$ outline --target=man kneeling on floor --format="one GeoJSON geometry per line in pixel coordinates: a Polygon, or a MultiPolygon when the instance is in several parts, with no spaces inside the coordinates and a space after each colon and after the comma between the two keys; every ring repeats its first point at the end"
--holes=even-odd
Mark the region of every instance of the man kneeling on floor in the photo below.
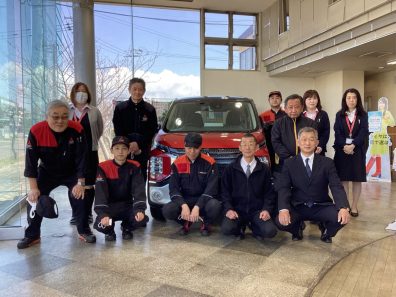
{"type": "Polygon", "coordinates": [[[114,230],[115,222],[121,219],[122,237],[125,241],[133,238],[132,230],[137,227],[146,225],[148,218],[145,214],[146,204],[145,183],[141,172],[139,163],[132,160],[127,160],[129,152],[129,139],[123,136],[116,136],[112,142],[111,152],[114,156],[114,160],[108,160],[99,164],[95,187],[96,191],[95,204],[95,210],[97,217],[93,227],[98,231],[105,234],[105,241],[116,241],[116,235],[114,230]]]}
{"type": "Polygon", "coordinates": [[[303,239],[304,220],[319,221],[319,227],[321,234],[321,240],[327,243],[331,243],[332,239],[343,226],[348,223],[350,219],[349,210],[349,205],[345,191],[338,176],[332,159],[314,153],[317,146],[319,144],[317,131],[313,128],[309,127],[305,127],[300,130],[298,134],[298,145],[300,149],[300,154],[286,160],[280,177],[276,181],[276,188],[278,191],[279,214],[275,221],[280,230],[287,231],[292,234],[292,240],[296,241],[303,239]],[[329,186],[334,200],[330,198],[328,191],[329,186]]]}
{"type": "Polygon", "coordinates": [[[243,155],[239,157],[225,169],[221,181],[221,194],[225,212],[225,216],[222,225],[222,232],[226,235],[234,235],[243,240],[246,226],[251,229],[254,237],[260,240],[264,238],[271,238],[275,236],[277,232],[276,227],[271,218],[271,213],[274,207],[275,197],[271,182],[271,174],[269,168],[253,155],[258,149],[258,144],[254,135],[247,133],[242,137],[239,149],[243,155]]]}
{"type": "Polygon", "coordinates": [[[92,233],[88,221],[88,210],[87,199],[84,199],[86,143],[85,134],[83,128],[79,123],[73,122],[68,120],[69,114],[69,107],[64,101],[56,100],[48,104],[46,116],[46,120],[33,125],[30,130],[26,147],[26,158],[24,175],[28,178],[30,189],[27,199],[30,205],[27,209],[29,225],[25,231],[25,237],[17,243],[17,248],[23,249],[40,242],[41,229],[41,225],[43,218],[40,214],[32,210],[33,205],[36,205],[42,197],[48,195],[54,189],[61,185],[67,186],[69,197],[77,216],[77,229],[79,238],[83,241],[89,243],[93,243],[97,240],[92,233]]]}
{"type": "Polygon", "coordinates": [[[201,221],[201,235],[206,236],[210,234],[210,226],[218,216],[221,210],[221,203],[215,197],[218,192],[218,176],[217,167],[214,159],[205,154],[201,153],[202,138],[200,134],[192,132],[186,135],[185,140],[185,154],[177,158],[172,165],[172,173],[169,186],[171,202],[163,206],[163,214],[166,219],[171,220],[175,220],[183,226],[178,233],[181,235],[187,235],[193,222],[201,221]]]}

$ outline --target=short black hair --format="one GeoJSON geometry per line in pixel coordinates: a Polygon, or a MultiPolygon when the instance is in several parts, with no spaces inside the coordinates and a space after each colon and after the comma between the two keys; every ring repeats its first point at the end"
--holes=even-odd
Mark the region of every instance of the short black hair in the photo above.
{"type": "Polygon", "coordinates": [[[241,137],[244,138],[253,138],[254,139],[256,144],[257,144],[257,140],[255,136],[251,133],[246,133],[241,137]]]}
{"type": "Polygon", "coordinates": [[[293,100],[298,99],[300,102],[302,107],[303,105],[304,107],[303,99],[300,95],[296,94],[291,94],[293,95],[290,95],[286,98],[284,104],[285,104],[285,108],[286,107],[289,100],[293,100]]]}
{"type": "Polygon", "coordinates": [[[138,83],[142,84],[144,90],[146,90],[146,85],[145,81],[141,78],[132,78],[129,82],[129,87],[127,88],[131,88],[132,85],[136,83],[138,83]]]}

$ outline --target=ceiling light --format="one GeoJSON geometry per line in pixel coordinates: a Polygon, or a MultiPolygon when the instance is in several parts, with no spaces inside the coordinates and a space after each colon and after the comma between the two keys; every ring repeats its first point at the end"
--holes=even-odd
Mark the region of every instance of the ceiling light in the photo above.
{"type": "Polygon", "coordinates": [[[392,61],[388,61],[387,64],[388,65],[396,65],[396,60],[390,60],[392,61]]]}

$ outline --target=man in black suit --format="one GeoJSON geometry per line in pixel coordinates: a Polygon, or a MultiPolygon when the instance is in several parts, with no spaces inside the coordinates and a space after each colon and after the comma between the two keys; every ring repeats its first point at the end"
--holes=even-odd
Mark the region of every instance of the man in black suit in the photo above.
{"type": "Polygon", "coordinates": [[[309,127],[305,127],[300,130],[298,134],[298,145],[300,149],[300,154],[285,161],[280,178],[276,182],[276,188],[278,191],[278,205],[279,213],[275,221],[279,229],[284,231],[291,232],[293,240],[301,240],[303,237],[304,220],[319,221],[319,226],[321,233],[321,240],[327,243],[331,243],[332,239],[343,226],[348,223],[350,219],[349,210],[349,205],[345,191],[337,174],[333,161],[329,158],[314,153],[318,143],[318,135],[316,129],[309,127]],[[330,187],[334,201],[330,198],[328,191],[328,187],[330,187]]]}

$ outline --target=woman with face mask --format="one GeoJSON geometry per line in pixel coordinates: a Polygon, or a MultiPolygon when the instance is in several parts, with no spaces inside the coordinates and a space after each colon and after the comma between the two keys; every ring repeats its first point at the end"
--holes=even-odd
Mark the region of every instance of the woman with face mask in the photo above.
{"type": "MultiPolygon", "coordinates": [[[[87,175],[85,179],[85,193],[86,205],[89,209],[89,221],[92,222],[92,207],[95,193],[93,186],[95,183],[97,167],[99,162],[98,153],[98,142],[103,133],[103,121],[102,116],[98,108],[91,105],[91,94],[86,84],[78,81],[72,88],[70,95],[71,104],[69,118],[74,121],[78,122],[83,126],[85,133],[88,147],[86,165],[87,163],[87,175]]],[[[70,222],[73,226],[77,221],[74,210],[70,222]]]]}

